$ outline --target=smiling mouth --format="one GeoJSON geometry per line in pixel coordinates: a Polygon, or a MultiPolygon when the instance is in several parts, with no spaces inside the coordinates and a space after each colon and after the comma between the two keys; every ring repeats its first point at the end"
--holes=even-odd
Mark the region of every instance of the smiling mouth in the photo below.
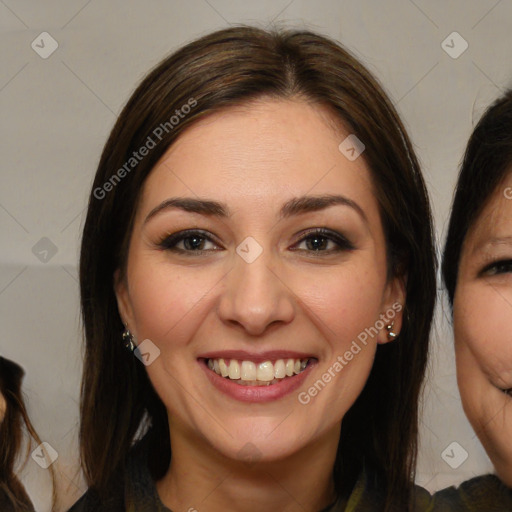
{"type": "Polygon", "coordinates": [[[210,358],[205,360],[207,367],[218,375],[237,384],[244,386],[267,386],[272,385],[293,377],[301,373],[317,359],[314,358],[296,358],[278,359],[274,361],[269,360],[257,363],[246,360],[242,360],[218,358],[210,358]]]}

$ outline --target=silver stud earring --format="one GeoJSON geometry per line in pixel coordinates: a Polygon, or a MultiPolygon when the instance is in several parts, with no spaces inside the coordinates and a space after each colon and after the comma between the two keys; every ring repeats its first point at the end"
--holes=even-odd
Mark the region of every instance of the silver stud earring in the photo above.
{"type": "Polygon", "coordinates": [[[397,339],[395,338],[399,335],[398,334],[392,331],[394,323],[393,321],[392,323],[386,326],[388,337],[391,341],[397,339]]]}
{"type": "Polygon", "coordinates": [[[134,337],[125,324],[125,329],[122,335],[123,343],[125,347],[128,351],[133,353],[135,346],[134,341],[134,337]]]}

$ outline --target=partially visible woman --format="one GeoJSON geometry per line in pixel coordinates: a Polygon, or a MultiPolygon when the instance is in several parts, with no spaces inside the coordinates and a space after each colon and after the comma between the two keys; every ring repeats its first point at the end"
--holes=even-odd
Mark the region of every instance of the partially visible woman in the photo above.
{"type": "Polygon", "coordinates": [[[468,143],[457,185],[445,246],[442,270],[453,314],[458,384],[465,413],[493,463],[497,474],[478,477],[462,484],[456,492],[453,488],[442,491],[437,495],[453,494],[458,504],[456,510],[512,511],[512,392],[512,90],[509,90],[488,109],[476,127],[468,143]]]}
{"type": "Polygon", "coordinates": [[[0,511],[5,512],[35,511],[33,505],[22,484],[14,473],[14,467],[17,455],[21,447],[23,437],[22,420],[24,421],[28,431],[37,438],[36,434],[28,417],[21,392],[21,385],[24,374],[24,370],[16,363],[0,356],[0,511]]]}
{"type": "MultiPolygon", "coordinates": [[[[23,485],[17,477],[14,471],[23,442],[25,430],[29,437],[29,441],[26,446],[25,463],[28,458],[33,440],[39,445],[41,441],[27,413],[22,391],[22,381],[25,373],[22,367],[9,359],[0,356],[0,512],[34,512],[34,506],[23,485]]],[[[57,500],[55,473],[51,465],[48,469],[51,480],[52,490],[51,511],[56,510],[57,500]]]]}

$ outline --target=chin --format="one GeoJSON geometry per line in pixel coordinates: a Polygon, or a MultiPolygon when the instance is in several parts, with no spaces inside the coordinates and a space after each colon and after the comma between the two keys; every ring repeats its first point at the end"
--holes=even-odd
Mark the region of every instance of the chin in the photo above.
{"type": "Polygon", "coordinates": [[[268,436],[267,434],[253,435],[245,433],[246,434],[231,437],[220,442],[212,442],[212,447],[218,452],[231,459],[239,461],[244,461],[253,463],[260,462],[273,462],[285,459],[301,451],[304,447],[304,436],[298,436],[295,438],[289,431],[281,436],[268,436]]]}

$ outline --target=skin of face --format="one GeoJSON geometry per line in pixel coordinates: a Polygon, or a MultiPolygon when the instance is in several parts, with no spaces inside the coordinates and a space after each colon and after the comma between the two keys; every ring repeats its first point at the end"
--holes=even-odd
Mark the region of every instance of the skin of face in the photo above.
{"type": "Polygon", "coordinates": [[[454,302],[454,328],[458,383],[465,413],[495,466],[497,474],[507,485],[512,486],[512,396],[501,391],[512,388],[512,202],[503,192],[512,185],[512,175],[508,174],[504,185],[499,185],[468,234],[463,245],[454,302]]]}
{"type": "MultiPolygon", "coordinates": [[[[364,346],[307,405],[299,403],[297,393],[309,389],[351,346],[361,332],[375,324],[395,303],[405,304],[403,279],[387,279],[385,240],[378,206],[367,166],[362,157],[350,162],[337,147],[351,133],[333,120],[326,108],[300,101],[266,99],[216,113],[196,122],[176,140],[149,175],[143,189],[129,245],[126,282],[116,273],[116,292],[120,314],[138,341],[150,339],[161,353],[145,370],[168,411],[172,457],[167,475],[157,483],[158,492],[166,505],[186,510],[194,497],[210,510],[232,509],[235,502],[244,510],[261,510],[263,506],[281,510],[317,510],[333,499],[332,470],[343,416],[359,395],[369,375],[378,343],[389,342],[385,327],[364,346]],[[271,350],[291,350],[312,354],[318,362],[300,389],[275,401],[248,404],[225,395],[211,384],[196,359],[207,351],[231,349],[260,353],[271,350]],[[173,209],[163,210],[144,223],[152,209],[170,197],[208,198],[226,204],[232,216],[219,218],[173,209]],[[359,206],[338,205],[281,219],[277,215],[282,204],[295,197],[340,194],[359,206]],[[189,228],[204,231],[203,254],[182,254],[158,248],[158,243],[167,236],[189,228]],[[326,240],[319,255],[304,239],[313,228],[325,228],[342,235],[352,244],[335,253],[336,242],[326,240]],[[263,251],[249,264],[235,250],[248,237],[254,238],[263,251]],[[246,462],[247,449],[254,454],[252,465],[246,462]]],[[[401,312],[396,312],[393,331],[401,331],[401,312]]],[[[177,247],[193,252],[182,240],[177,247]]]]}
{"type": "Polygon", "coordinates": [[[5,398],[1,392],[0,393],[0,423],[2,422],[5,416],[7,404],[5,398]]]}

